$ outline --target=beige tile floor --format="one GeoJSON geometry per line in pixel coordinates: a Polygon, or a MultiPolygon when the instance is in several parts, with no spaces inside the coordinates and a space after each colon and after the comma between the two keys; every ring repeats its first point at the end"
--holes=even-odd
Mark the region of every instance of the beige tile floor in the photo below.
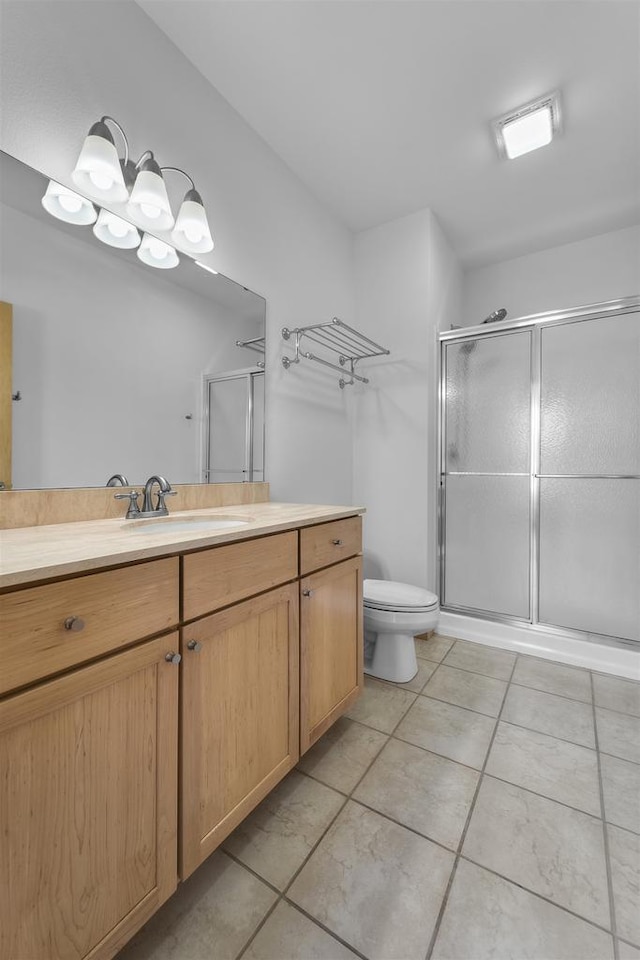
{"type": "Polygon", "coordinates": [[[420,671],[413,681],[402,686],[368,679],[362,699],[302,758],[299,765],[187,882],[118,956],[125,960],[432,960],[639,960],[640,941],[640,684],[493,648],[437,636],[416,642],[420,671]]]}

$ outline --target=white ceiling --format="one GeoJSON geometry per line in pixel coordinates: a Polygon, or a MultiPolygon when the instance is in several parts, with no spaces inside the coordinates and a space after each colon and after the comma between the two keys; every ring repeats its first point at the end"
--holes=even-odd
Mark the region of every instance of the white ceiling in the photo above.
{"type": "Polygon", "coordinates": [[[137,0],[155,22],[325,205],[356,232],[429,206],[434,211],[463,263],[468,266],[502,259],[640,222],[640,4],[632,0],[248,0],[137,0]],[[557,87],[561,90],[565,131],[548,147],[512,161],[500,160],[490,134],[490,120],[557,87]]]}

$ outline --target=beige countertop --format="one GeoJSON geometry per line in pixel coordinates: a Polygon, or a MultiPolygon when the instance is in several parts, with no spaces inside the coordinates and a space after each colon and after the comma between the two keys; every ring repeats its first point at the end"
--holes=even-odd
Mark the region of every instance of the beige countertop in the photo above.
{"type": "Polygon", "coordinates": [[[204,529],[172,530],[169,525],[163,530],[163,519],[138,521],[121,519],[96,520],[21,528],[0,531],[0,589],[161,556],[242,540],[275,532],[324,522],[364,513],[364,508],[357,507],[264,502],[186,511],[171,511],[171,518],[187,518],[203,517],[236,518],[249,522],[215,532],[204,529]],[[149,525],[143,532],[134,531],[133,526],[149,525]]]}

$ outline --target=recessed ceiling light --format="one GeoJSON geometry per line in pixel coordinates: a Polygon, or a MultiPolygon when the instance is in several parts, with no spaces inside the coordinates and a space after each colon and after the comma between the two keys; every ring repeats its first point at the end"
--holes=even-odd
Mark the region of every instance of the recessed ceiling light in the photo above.
{"type": "Polygon", "coordinates": [[[492,125],[499,153],[504,158],[513,159],[550,143],[553,137],[561,128],[561,118],[558,92],[554,92],[527,104],[495,120],[492,125]]]}

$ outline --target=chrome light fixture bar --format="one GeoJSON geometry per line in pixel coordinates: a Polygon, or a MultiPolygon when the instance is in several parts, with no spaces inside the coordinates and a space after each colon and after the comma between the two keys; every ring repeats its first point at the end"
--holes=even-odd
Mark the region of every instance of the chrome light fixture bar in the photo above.
{"type": "Polygon", "coordinates": [[[178,266],[179,256],[172,245],[146,231],[172,231],[171,237],[175,244],[188,253],[209,253],[214,246],[203,202],[192,178],[179,167],[160,167],[151,151],[146,150],[135,164],[130,158],[128,141],[122,126],[108,115],[92,125],[85,140],[72,175],[73,182],[93,201],[126,203],[126,210],[133,223],[105,209],[97,209],[86,197],[51,180],[41,203],[47,211],[58,218],[74,224],[94,224],[93,231],[97,238],[110,246],[133,249],[137,247],[140,260],[153,267],[166,269],[178,266]],[[176,219],[172,212],[163,174],[167,172],[179,173],[189,182],[176,219]],[[123,143],[123,156],[119,157],[110,123],[119,134],[123,143]],[[142,241],[137,226],[144,231],[142,241]]]}

